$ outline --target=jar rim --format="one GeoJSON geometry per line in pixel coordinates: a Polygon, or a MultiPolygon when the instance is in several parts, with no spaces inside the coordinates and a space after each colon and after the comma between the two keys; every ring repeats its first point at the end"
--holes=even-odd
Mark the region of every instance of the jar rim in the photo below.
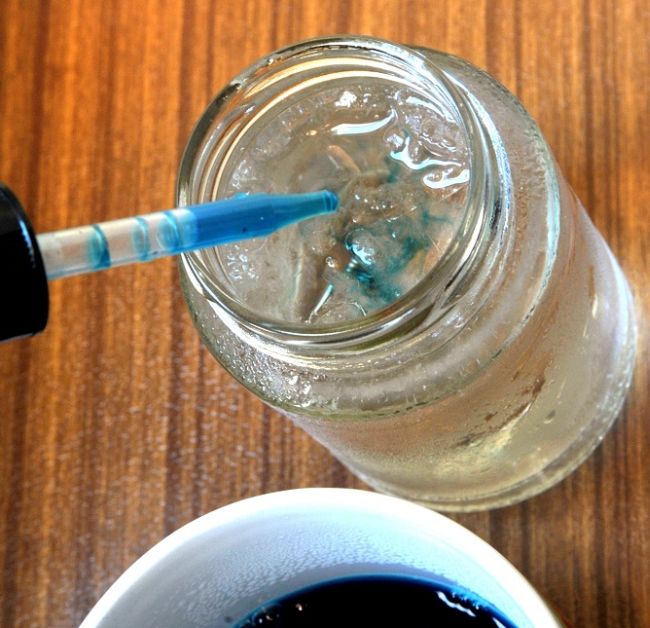
{"type": "Polygon", "coordinates": [[[268,339],[292,345],[345,346],[368,342],[388,335],[437,308],[441,316],[449,308],[449,298],[477,258],[490,223],[495,199],[489,141],[467,95],[441,70],[429,59],[415,49],[378,39],[360,36],[330,36],[302,41],[271,53],[240,73],[213,99],[195,126],[182,157],[177,180],[176,201],[178,206],[205,201],[206,178],[213,174],[218,161],[212,153],[219,135],[237,132],[225,124],[219,125],[220,119],[235,96],[247,89],[258,93],[278,76],[286,76],[287,69],[310,56],[337,53],[335,59],[340,60],[341,56],[358,54],[378,56],[385,63],[391,62],[400,67],[405,65],[423,81],[445,96],[467,141],[470,176],[461,223],[450,245],[441,258],[413,287],[393,302],[362,318],[341,324],[327,325],[288,323],[261,317],[229,294],[212,274],[204,259],[205,252],[198,251],[181,255],[181,263],[194,287],[217,306],[218,313],[227,322],[234,323],[268,339]]]}

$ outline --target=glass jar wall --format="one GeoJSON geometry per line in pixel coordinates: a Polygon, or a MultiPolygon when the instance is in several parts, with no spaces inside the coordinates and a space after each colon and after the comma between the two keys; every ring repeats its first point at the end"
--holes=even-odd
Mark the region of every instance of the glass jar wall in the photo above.
{"type": "Polygon", "coordinates": [[[214,357],[243,385],[294,420],[372,487],[441,509],[465,510],[506,505],[538,493],[566,476],[596,447],[619,412],[631,378],[634,349],[634,325],[630,293],[619,266],[562,177],[539,130],[518,101],[492,78],[464,61],[442,53],[358,37],[311,40],[274,53],[239,75],[210,105],[191,136],[179,173],[178,204],[190,204],[243,192],[301,192],[328,186],[341,196],[340,215],[298,225],[271,238],[185,255],[181,263],[182,286],[197,328],[214,357]]]}

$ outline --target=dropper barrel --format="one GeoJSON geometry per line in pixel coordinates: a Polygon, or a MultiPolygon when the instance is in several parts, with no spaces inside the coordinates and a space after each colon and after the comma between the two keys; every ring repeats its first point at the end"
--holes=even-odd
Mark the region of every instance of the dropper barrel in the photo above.
{"type": "Polygon", "coordinates": [[[104,269],[131,263],[148,261],[197,249],[270,234],[280,228],[302,219],[334,211],[339,203],[336,195],[328,191],[289,195],[272,195],[262,194],[243,196],[175,209],[37,235],[38,245],[42,255],[48,280],[104,269]]]}

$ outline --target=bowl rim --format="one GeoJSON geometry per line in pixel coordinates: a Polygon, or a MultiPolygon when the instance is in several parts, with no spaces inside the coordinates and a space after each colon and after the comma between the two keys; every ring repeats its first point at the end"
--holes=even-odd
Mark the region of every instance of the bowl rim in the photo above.
{"type": "Polygon", "coordinates": [[[126,569],[104,593],[82,622],[79,628],[94,628],[100,626],[102,621],[119,602],[134,586],[184,545],[217,529],[258,514],[275,511],[286,516],[287,509],[303,510],[329,508],[347,509],[387,517],[395,521],[401,520],[412,525],[423,526],[450,545],[471,556],[476,563],[487,569],[507,590],[536,628],[563,628],[563,624],[524,576],[500,553],[477,535],[453,520],[424,506],[395,497],[358,489],[340,488],[301,488],[268,493],[243,499],[218,508],[187,523],[158,542],[126,569]]]}

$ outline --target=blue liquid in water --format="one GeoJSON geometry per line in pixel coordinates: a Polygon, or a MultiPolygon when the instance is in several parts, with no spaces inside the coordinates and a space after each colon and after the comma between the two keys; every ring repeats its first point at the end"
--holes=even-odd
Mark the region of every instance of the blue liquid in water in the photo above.
{"type": "Polygon", "coordinates": [[[340,200],[338,212],[287,228],[265,239],[218,248],[216,275],[221,274],[223,286],[236,300],[263,319],[316,326],[349,323],[392,305],[427,277],[453,244],[463,219],[470,175],[467,138],[443,102],[403,85],[367,77],[346,86],[315,88],[288,100],[240,142],[219,192],[226,197],[244,192],[303,192],[326,188],[337,193],[340,200]]]}

